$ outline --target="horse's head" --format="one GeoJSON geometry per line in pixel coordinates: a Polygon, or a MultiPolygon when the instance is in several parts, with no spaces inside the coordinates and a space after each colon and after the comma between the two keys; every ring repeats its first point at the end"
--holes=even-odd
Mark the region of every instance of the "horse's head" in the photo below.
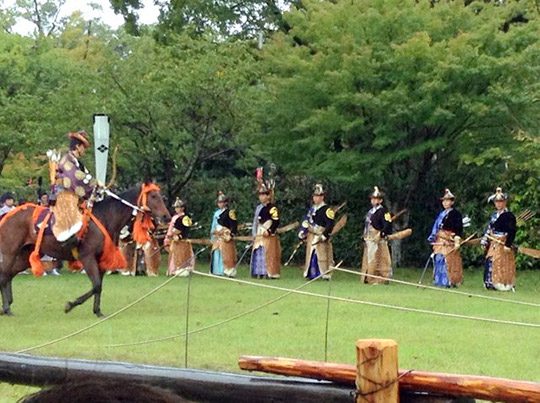
{"type": "Polygon", "coordinates": [[[167,223],[172,218],[164,202],[161,193],[160,188],[151,190],[147,194],[146,207],[149,209],[150,213],[157,224],[167,223]]]}

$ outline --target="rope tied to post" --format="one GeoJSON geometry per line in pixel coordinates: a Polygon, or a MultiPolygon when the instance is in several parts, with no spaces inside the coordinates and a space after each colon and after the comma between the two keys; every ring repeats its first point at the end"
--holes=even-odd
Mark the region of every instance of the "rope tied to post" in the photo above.
{"type": "MultiPolygon", "coordinates": [[[[382,391],[388,388],[397,382],[399,382],[400,379],[414,371],[415,370],[411,369],[401,374],[397,377],[392,380],[391,381],[384,384],[375,390],[363,393],[359,390],[356,390],[352,395],[357,399],[360,397],[364,397],[372,395],[382,391]]],[[[368,380],[369,381],[374,383],[372,380],[359,374],[358,376],[368,380]]]]}

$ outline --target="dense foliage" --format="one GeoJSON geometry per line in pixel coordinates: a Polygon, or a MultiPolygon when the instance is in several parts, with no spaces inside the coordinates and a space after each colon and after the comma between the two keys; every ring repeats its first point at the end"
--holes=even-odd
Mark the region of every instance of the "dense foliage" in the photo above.
{"type": "MultiPolygon", "coordinates": [[[[164,2],[160,21],[155,27],[140,26],[135,15],[141,2],[113,0],[111,5],[126,17],[126,27],[115,31],[97,21],[85,21],[78,13],[58,22],[54,11],[63,1],[41,1],[38,10],[21,0],[14,8],[0,10],[0,190],[15,190],[19,197],[34,197],[36,188],[27,181],[47,174],[45,149],[66,146],[66,132],[91,127],[93,113],[109,113],[113,124],[112,141],[120,146],[118,187],[127,187],[148,177],[158,180],[170,201],[178,196],[186,199],[197,222],[209,224],[217,189],[232,194],[241,221],[249,222],[257,200],[254,195],[254,168],[276,166],[277,202],[282,207],[284,223],[300,219],[307,208],[313,183],[324,183],[330,204],[348,203],[340,213],[349,214],[349,223],[335,240],[336,257],[353,266],[360,261],[361,235],[369,190],[376,184],[387,193],[386,202],[392,212],[407,209],[394,228],[414,227],[414,236],[392,249],[401,264],[423,265],[430,251],[425,239],[440,207],[438,199],[447,186],[458,196],[457,206],[473,220],[468,232],[483,230],[492,209],[485,200],[499,184],[512,195],[510,208],[517,213],[538,210],[540,195],[539,135],[540,53],[538,11],[531,2],[357,0],[352,2],[312,1],[276,3],[245,0],[230,12],[229,1],[213,2],[211,8],[198,1],[164,2]],[[40,22],[31,37],[21,37],[10,30],[18,17],[40,22]]],[[[539,217],[521,224],[516,243],[540,248],[539,217]]],[[[466,264],[478,266],[482,257],[479,249],[465,249],[466,264]]],[[[285,256],[294,248],[293,233],[284,238],[285,256]]],[[[520,256],[520,267],[539,267],[537,262],[520,256]]]]}

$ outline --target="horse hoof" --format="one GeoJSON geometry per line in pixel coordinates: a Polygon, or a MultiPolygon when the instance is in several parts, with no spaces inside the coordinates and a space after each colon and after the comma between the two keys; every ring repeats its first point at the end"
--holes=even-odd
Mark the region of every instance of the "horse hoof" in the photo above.
{"type": "Polygon", "coordinates": [[[3,315],[8,316],[13,316],[13,315],[12,311],[8,309],[9,310],[4,310],[0,313],[3,315]]]}
{"type": "Polygon", "coordinates": [[[73,308],[74,307],[71,302],[67,302],[64,309],[65,313],[66,313],[70,312],[73,308]]]}
{"type": "Polygon", "coordinates": [[[107,315],[104,315],[101,311],[96,313],[95,313],[98,318],[103,318],[107,315]]]}

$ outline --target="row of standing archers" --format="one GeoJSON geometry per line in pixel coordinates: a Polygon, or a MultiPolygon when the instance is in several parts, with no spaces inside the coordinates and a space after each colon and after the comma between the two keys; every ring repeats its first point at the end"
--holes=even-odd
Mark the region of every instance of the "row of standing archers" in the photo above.
{"type": "MultiPolygon", "coordinates": [[[[484,272],[484,284],[487,289],[506,291],[515,289],[515,259],[512,247],[516,232],[516,217],[507,208],[508,195],[498,188],[490,198],[496,208],[481,240],[481,245],[486,253],[484,272]]],[[[295,251],[304,243],[306,250],[303,276],[309,280],[319,276],[327,281],[332,277],[329,268],[334,263],[331,238],[345,223],[335,218],[338,208],[325,204],[325,193],[322,185],[316,184],[312,196],[313,204],[303,219],[298,234],[300,242],[295,251]]],[[[443,209],[436,218],[428,239],[434,250],[428,262],[433,262],[433,284],[443,287],[458,287],[463,281],[462,261],[459,249],[463,242],[463,227],[467,225],[468,217],[464,218],[454,206],[455,196],[447,188],[441,199],[443,209]]],[[[250,273],[253,278],[279,279],[282,258],[279,237],[280,213],[274,202],[273,183],[258,179],[258,192],[259,204],[255,211],[252,229],[250,273]]],[[[384,195],[377,186],[370,195],[371,208],[366,215],[363,235],[364,249],[361,272],[375,277],[361,276],[363,282],[372,284],[387,283],[387,279],[392,277],[392,265],[388,241],[401,238],[399,234],[392,234],[392,221],[396,218],[391,215],[384,205],[384,195]]],[[[235,211],[229,208],[227,195],[220,192],[216,201],[218,207],[213,216],[210,240],[206,240],[212,247],[210,271],[214,274],[234,277],[239,263],[235,241],[250,237],[237,237],[238,225],[235,211]]],[[[172,275],[179,273],[187,276],[194,267],[192,243],[205,243],[205,240],[189,240],[188,231],[193,222],[187,214],[184,202],[177,198],[174,205],[176,212],[169,226],[165,242],[170,251],[167,274],[172,275]]],[[[404,231],[403,237],[411,234],[404,231]]]]}

